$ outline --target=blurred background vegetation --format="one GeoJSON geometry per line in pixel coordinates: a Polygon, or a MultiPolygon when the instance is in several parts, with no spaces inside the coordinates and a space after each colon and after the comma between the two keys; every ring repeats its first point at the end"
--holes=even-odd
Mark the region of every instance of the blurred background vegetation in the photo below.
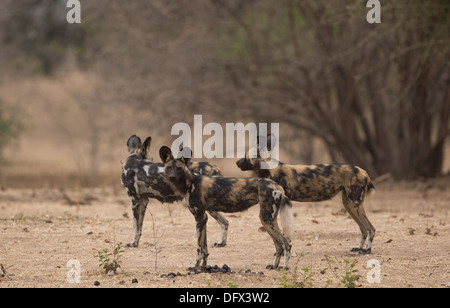
{"type": "MultiPolygon", "coordinates": [[[[381,24],[368,24],[366,1],[356,0],[329,1],[325,0],[109,0],[81,1],[81,24],[68,24],[66,20],[67,9],[65,0],[1,0],[0,20],[0,149],[4,157],[0,174],[1,186],[41,186],[119,184],[120,160],[126,157],[126,140],[132,134],[153,135],[152,153],[157,161],[159,147],[171,141],[170,128],[177,122],[193,123],[193,114],[203,114],[203,122],[280,122],[281,161],[304,164],[334,161],[352,163],[367,169],[373,178],[387,173],[400,181],[440,176],[450,170],[448,143],[450,131],[450,3],[446,0],[398,0],[382,1],[381,24]]],[[[230,176],[238,172],[233,162],[218,161],[230,176]]]]}

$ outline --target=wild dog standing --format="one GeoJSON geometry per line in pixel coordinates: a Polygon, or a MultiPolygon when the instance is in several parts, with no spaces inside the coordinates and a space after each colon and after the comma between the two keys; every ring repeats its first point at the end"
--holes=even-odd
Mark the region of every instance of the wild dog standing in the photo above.
{"type": "MultiPolygon", "coordinates": [[[[342,200],[345,208],[360,228],[361,234],[361,241],[358,248],[353,248],[352,251],[358,251],[365,254],[371,252],[372,243],[375,233],[375,229],[367,218],[363,205],[365,197],[369,191],[374,190],[374,186],[366,171],[354,165],[337,163],[329,164],[307,165],[290,165],[279,162],[276,168],[270,169],[261,169],[261,163],[270,159],[262,159],[259,150],[259,140],[256,145],[257,149],[253,148],[246,155],[246,157],[237,161],[237,166],[243,171],[251,170],[259,177],[272,179],[284,188],[286,196],[295,201],[311,202],[329,200],[342,191],[342,200]],[[257,151],[256,158],[251,158],[249,153],[257,151]],[[368,237],[367,248],[363,248],[365,242],[368,237]]],[[[268,147],[270,151],[270,142],[268,142],[268,147]]]]}
{"type": "MultiPolygon", "coordinates": [[[[132,204],[134,228],[135,233],[133,242],[126,245],[128,247],[137,247],[142,233],[142,227],[145,213],[149,198],[153,198],[163,203],[166,202],[170,203],[184,199],[184,193],[174,190],[170,184],[164,177],[164,164],[150,161],[149,151],[151,143],[151,137],[148,137],[143,144],[138,136],[134,135],[128,139],[127,143],[129,155],[122,170],[122,184],[125,188],[132,204]]],[[[215,166],[207,162],[192,162],[188,167],[194,172],[199,174],[216,175],[222,175],[221,171],[215,166]]],[[[217,220],[221,227],[222,233],[222,240],[214,245],[222,247],[226,245],[228,227],[229,223],[221,214],[214,211],[207,211],[211,216],[217,220]]]]}
{"type": "Polygon", "coordinates": [[[187,206],[196,219],[197,238],[198,244],[195,267],[207,265],[208,250],[207,246],[206,225],[208,218],[204,211],[217,211],[230,213],[243,211],[258,203],[260,204],[260,218],[261,222],[273,240],[276,248],[276,258],[271,268],[278,268],[281,256],[284,255],[284,267],[288,267],[291,245],[288,243],[293,220],[291,203],[285,195],[282,187],[270,179],[248,178],[220,177],[203,176],[195,174],[187,168],[190,158],[182,157],[175,159],[170,148],[163,146],[160,150],[160,156],[165,165],[165,176],[173,185],[176,191],[186,195],[187,206]],[[285,235],[280,231],[277,221],[277,213],[280,212],[281,222],[285,235]]]}

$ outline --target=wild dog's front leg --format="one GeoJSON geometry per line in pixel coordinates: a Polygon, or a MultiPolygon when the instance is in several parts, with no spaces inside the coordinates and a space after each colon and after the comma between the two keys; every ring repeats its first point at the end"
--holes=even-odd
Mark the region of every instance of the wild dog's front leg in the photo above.
{"type": "Polygon", "coordinates": [[[148,203],[148,199],[146,198],[131,198],[132,206],[133,217],[134,233],[134,238],[133,242],[127,244],[125,247],[137,247],[139,244],[140,238],[142,234],[142,229],[146,208],[148,203]]]}
{"type": "Polygon", "coordinates": [[[191,209],[191,211],[194,215],[196,221],[197,243],[198,241],[197,255],[197,259],[194,267],[204,266],[208,265],[207,264],[207,258],[209,254],[207,246],[207,240],[206,225],[208,217],[204,211],[196,212],[191,209]]]}

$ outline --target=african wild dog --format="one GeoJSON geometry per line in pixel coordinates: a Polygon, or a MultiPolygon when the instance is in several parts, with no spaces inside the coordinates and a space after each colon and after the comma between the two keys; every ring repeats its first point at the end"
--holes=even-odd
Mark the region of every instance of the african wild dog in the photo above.
{"type": "MultiPolygon", "coordinates": [[[[259,177],[272,179],[283,187],[286,195],[293,201],[310,202],[329,200],[342,191],[342,198],[344,206],[350,215],[359,226],[361,233],[361,241],[358,248],[354,248],[351,250],[366,254],[371,252],[372,243],[375,233],[375,229],[367,218],[363,204],[366,194],[374,189],[374,186],[366,171],[354,165],[338,163],[311,165],[290,165],[279,162],[275,168],[271,169],[265,169],[261,168],[261,162],[271,160],[261,158],[259,150],[259,138],[254,148],[247,152],[246,157],[237,161],[237,166],[243,171],[252,171],[259,177]],[[255,153],[256,150],[256,158],[251,158],[250,153],[255,153]],[[368,240],[366,248],[363,247],[368,236],[368,240]]],[[[268,148],[270,151],[270,142],[267,143],[268,148]]]]}
{"type": "MultiPolygon", "coordinates": [[[[148,137],[143,144],[138,136],[134,135],[128,139],[127,143],[129,155],[122,170],[122,184],[125,188],[131,200],[132,205],[134,228],[135,233],[133,242],[126,245],[128,247],[137,247],[142,233],[142,227],[147,205],[150,197],[162,202],[166,202],[170,203],[184,199],[184,193],[174,190],[170,184],[164,177],[164,165],[160,163],[151,162],[149,152],[152,137],[148,137]]],[[[222,175],[221,171],[215,166],[207,162],[192,162],[188,167],[194,172],[199,174],[216,175],[222,175]]],[[[214,245],[221,247],[226,245],[228,227],[229,223],[221,214],[214,211],[207,211],[220,225],[222,232],[222,238],[220,242],[214,245]]]]}
{"type": "Polygon", "coordinates": [[[208,250],[207,245],[206,230],[207,216],[204,211],[217,211],[230,213],[243,211],[258,203],[260,204],[260,220],[274,242],[276,249],[275,262],[267,268],[278,268],[281,256],[284,255],[284,268],[288,267],[291,246],[289,238],[293,220],[291,202],[285,195],[282,187],[270,179],[202,176],[194,173],[186,167],[191,159],[184,156],[174,158],[170,148],[163,146],[160,150],[160,156],[165,165],[165,176],[172,184],[175,190],[186,195],[187,204],[196,221],[197,239],[197,259],[194,267],[207,265],[208,250]],[[277,213],[280,212],[280,219],[284,234],[280,230],[277,221],[277,213]]]}

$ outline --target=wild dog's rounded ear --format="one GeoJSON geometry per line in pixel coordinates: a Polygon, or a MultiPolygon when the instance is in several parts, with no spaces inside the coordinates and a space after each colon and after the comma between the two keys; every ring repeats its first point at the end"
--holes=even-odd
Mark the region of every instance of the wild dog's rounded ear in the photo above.
{"type": "Polygon", "coordinates": [[[185,147],[178,153],[177,158],[178,159],[180,159],[186,166],[191,161],[192,157],[192,151],[189,147],[185,147]]]}
{"type": "Polygon", "coordinates": [[[166,146],[162,146],[159,151],[159,154],[161,159],[163,163],[167,163],[169,160],[173,160],[173,157],[172,152],[170,148],[166,146]]]}
{"type": "Polygon", "coordinates": [[[259,151],[264,151],[266,150],[271,151],[273,147],[275,147],[277,141],[276,136],[272,133],[270,133],[266,135],[268,136],[257,136],[256,146],[258,150],[258,155],[259,153],[259,151]]]}
{"type": "Polygon", "coordinates": [[[127,144],[127,145],[129,153],[136,153],[140,150],[142,145],[141,140],[138,136],[134,135],[133,135],[128,139],[127,144]]]}
{"type": "Polygon", "coordinates": [[[259,144],[260,140],[258,135],[255,140],[253,145],[255,146],[253,147],[259,147],[259,144]]]}
{"type": "MultiPolygon", "coordinates": [[[[259,155],[260,140],[260,136],[258,134],[258,137],[257,135],[253,144],[253,147],[250,147],[248,152],[246,153],[249,154],[250,154],[251,158],[254,158],[258,157],[259,155]],[[253,155],[257,155],[255,156],[253,157],[253,155]]],[[[263,138],[264,140],[264,137],[263,138]]]]}
{"type": "Polygon", "coordinates": [[[272,133],[271,133],[267,135],[267,150],[270,151],[276,146],[277,141],[276,136],[272,133]]]}
{"type": "Polygon", "coordinates": [[[146,138],[146,139],[142,145],[141,154],[143,158],[147,159],[151,159],[150,154],[150,150],[151,142],[152,140],[150,136],[146,138]]]}
{"type": "Polygon", "coordinates": [[[264,136],[258,136],[257,139],[257,144],[256,148],[257,152],[257,156],[259,159],[261,151],[262,152],[265,152],[268,147],[268,137],[264,136]]]}

